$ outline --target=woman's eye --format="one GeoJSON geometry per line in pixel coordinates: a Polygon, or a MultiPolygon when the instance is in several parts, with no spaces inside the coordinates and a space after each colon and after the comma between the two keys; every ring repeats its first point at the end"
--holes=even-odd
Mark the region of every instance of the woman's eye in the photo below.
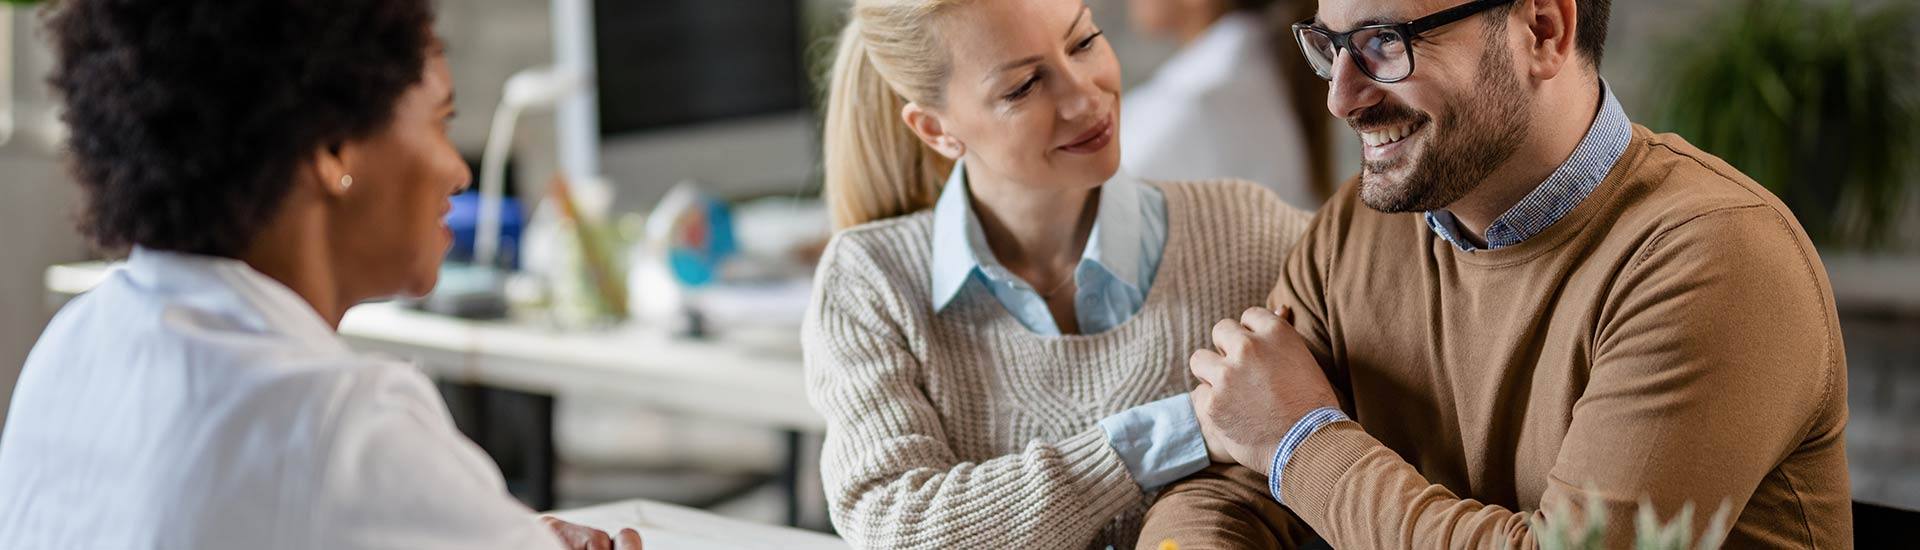
{"type": "Polygon", "coordinates": [[[1089,50],[1093,47],[1095,41],[1104,35],[1104,31],[1098,31],[1084,39],[1076,45],[1075,52],[1081,52],[1089,50]]]}
{"type": "Polygon", "coordinates": [[[1019,87],[1007,94],[1004,98],[1010,101],[1019,99],[1025,96],[1031,92],[1037,84],[1040,76],[1036,75],[1029,79],[1019,87]]]}

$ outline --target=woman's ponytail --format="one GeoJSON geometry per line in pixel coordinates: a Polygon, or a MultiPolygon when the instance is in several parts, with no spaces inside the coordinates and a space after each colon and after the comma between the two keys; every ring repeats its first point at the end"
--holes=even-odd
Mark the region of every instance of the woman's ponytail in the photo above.
{"type": "Polygon", "coordinates": [[[951,1],[923,0],[856,1],[850,20],[841,35],[831,71],[823,135],[825,199],[836,230],[907,214],[933,207],[953,162],[927,147],[904,122],[901,112],[910,100],[936,105],[946,72],[945,53],[937,49],[929,27],[935,11],[951,1]],[[904,89],[916,97],[910,98],[900,90],[904,89]]]}

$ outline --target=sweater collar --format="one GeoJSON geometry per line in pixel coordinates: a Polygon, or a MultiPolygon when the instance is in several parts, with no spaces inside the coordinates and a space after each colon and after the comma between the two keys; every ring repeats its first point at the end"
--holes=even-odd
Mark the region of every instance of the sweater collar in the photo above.
{"type": "MultiPolygon", "coordinates": [[[[1632,138],[1632,124],[1604,79],[1601,83],[1601,101],[1595,120],[1568,160],[1523,199],[1496,219],[1486,230],[1486,250],[1494,250],[1515,245],[1539,234],[1564,217],[1590,195],[1605,178],[1622,156],[1632,138]]],[[[1450,211],[1442,209],[1428,212],[1423,216],[1431,231],[1462,251],[1471,252],[1482,249],[1460,236],[1466,231],[1450,211]]]]}

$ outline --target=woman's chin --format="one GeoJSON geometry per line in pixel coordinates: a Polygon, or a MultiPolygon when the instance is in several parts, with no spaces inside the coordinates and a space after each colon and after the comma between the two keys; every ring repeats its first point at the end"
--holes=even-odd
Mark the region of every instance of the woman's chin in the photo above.
{"type": "Polygon", "coordinates": [[[421,298],[426,296],[432,292],[437,286],[439,274],[436,264],[436,269],[416,277],[404,293],[408,298],[421,298]]]}
{"type": "Polygon", "coordinates": [[[422,298],[433,292],[437,286],[440,278],[441,261],[436,260],[425,262],[415,262],[415,268],[411,269],[404,283],[395,293],[395,297],[412,298],[422,298]]]}

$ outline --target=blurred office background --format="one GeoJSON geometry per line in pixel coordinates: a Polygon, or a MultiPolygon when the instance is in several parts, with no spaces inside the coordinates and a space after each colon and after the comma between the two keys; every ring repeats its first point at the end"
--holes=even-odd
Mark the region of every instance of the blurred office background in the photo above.
{"type": "MultiPolygon", "coordinates": [[[[597,56],[598,174],[570,174],[570,198],[591,222],[584,239],[552,208],[549,180],[575,162],[561,153],[560,110],[530,106],[511,135],[503,257],[544,273],[501,283],[486,273],[457,274],[481,299],[437,304],[438,309],[498,318],[487,298],[503,298],[514,309],[503,319],[466,322],[397,305],[349,319],[344,329],[357,345],[422,361],[441,381],[458,420],[506,469],[517,494],[537,508],[572,507],[637,497],[680,503],[756,521],[827,528],[815,468],[819,420],[808,418],[799,373],[798,321],[804,304],[809,255],[827,235],[820,205],[815,70],[841,23],[844,0],[602,0],[583,17],[595,40],[574,42],[597,56]]],[[[1616,0],[1603,72],[1633,119],[1658,131],[1675,130],[1772,186],[1817,235],[1839,299],[1850,364],[1850,457],[1856,498],[1887,507],[1920,510],[1920,312],[1920,109],[1915,102],[1916,24],[1911,0],[1616,0]]],[[[11,8],[0,44],[0,225],[0,408],[35,337],[65,297],[57,265],[98,259],[72,228],[78,193],[59,165],[61,131],[43,80],[50,58],[29,8],[11,8]]],[[[460,101],[455,140],[479,169],[506,81],[523,70],[550,65],[571,31],[548,0],[449,0],[441,2],[440,28],[449,45],[460,101]]],[[[1132,86],[1146,80],[1177,46],[1129,29],[1125,0],[1090,0],[1132,86]]],[[[1357,168],[1358,140],[1336,122],[1324,137],[1342,179],[1357,168]]]]}

